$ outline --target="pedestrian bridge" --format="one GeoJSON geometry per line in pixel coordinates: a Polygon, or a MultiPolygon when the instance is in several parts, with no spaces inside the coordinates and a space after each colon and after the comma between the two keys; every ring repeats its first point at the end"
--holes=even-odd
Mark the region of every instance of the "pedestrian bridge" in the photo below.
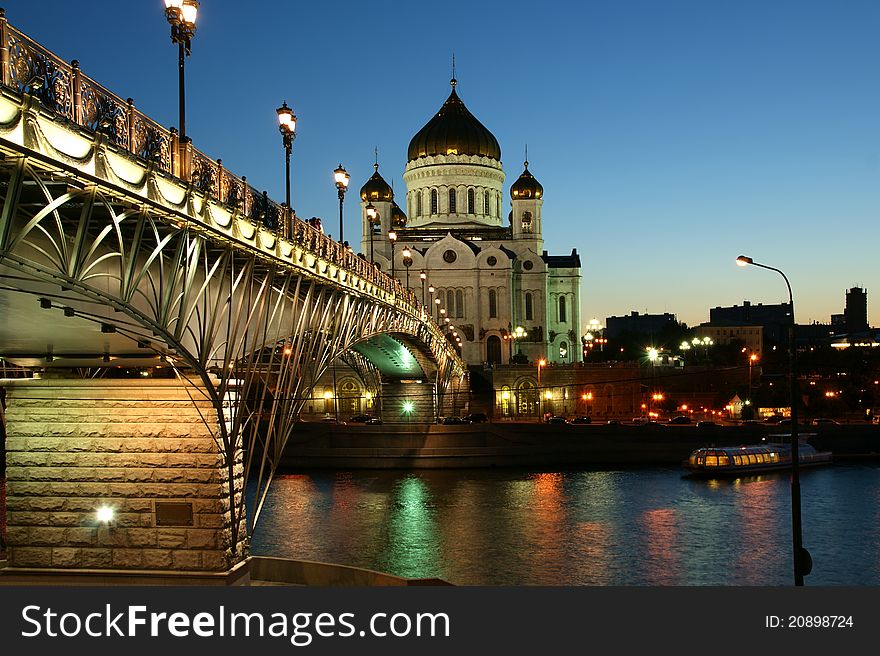
{"type": "MultiPolygon", "coordinates": [[[[96,402],[112,382],[107,370],[136,372],[144,377],[140,388],[130,379],[123,386],[132,401],[155,377],[185,385],[217,450],[228,543],[221,550],[230,566],[244,553],[244,489],[255,484],[257,501],[247,523],[251,531],[279,456],[318,380],[340,361],[358,374],[366,387],[381,395],[381,385],[412,378],[428,384],[432,396],[429,420],[442,411],[452,388],[464,383],[467,370],[456,349],[415,296],[363,258],[295,216],[223,166],[139,111],[131,99],[124,100],[23,34],[0,17],[0,311],[0,359],[28,371],[39,371],[42,393],[23,393],[27,380],[8,385],[10,401],[27,398],[26,407],[53,405],[50,381],[64,379],[62,394],[96,402]],[[76,375],[105,382],[84,396],[71,391],[76,375]]],[[[16,475],[33,481],[33,458],[10,448],[10,503],[16,499],[16,475]]],[[[9,437],[39,437],[40,427],[31,424],[21,434],[10,424],[9,437]]],[[[72,451],[54,442],[43,451],[72,451]]],[[[33,530],[20,539],[33,547],[33,530]]],[[[128,468],[121,456],[114,468],[128,468]]],[[[158,397],[144,391],[144,401],[158,397]]],[[[181,400],[175,391],[168,402],[181,400]]],[[[16,513],[10,507],[10,528],[16,513]]]]}

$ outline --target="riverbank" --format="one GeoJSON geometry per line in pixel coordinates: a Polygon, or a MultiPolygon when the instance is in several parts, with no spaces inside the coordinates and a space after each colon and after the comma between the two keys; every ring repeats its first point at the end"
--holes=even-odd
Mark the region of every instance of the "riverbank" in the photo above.
{"type": "MultiPolygon", "coordinates": [[[[491,423],[463,425],[341,425],[322,423],[300,423],[283,453],[281,466],[296,468],[369,469],[465,468],[557,466],[630,466],[679,465],[694,449],[704,446],[732,446],[757,443],[781,430],[760,425],[699,428],[692,425],[565,425],[526,423],[491,423]]],[[[832,451],[837,458],[880,457],[880,427],[868,425],[848,425],[811,428],[809,440],[819,449],[832,451]]]]}

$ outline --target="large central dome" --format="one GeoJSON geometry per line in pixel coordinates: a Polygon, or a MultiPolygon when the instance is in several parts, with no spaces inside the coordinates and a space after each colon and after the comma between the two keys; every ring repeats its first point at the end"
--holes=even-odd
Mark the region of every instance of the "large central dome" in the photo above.
{"type": "Polygon", "coordinates": [[[500,162],[501,154],[499,143],[492,133],[473,116],[458,96],[455,90],[456,82],[453,78],[451,94],[437,113],[411,140],[408,150],[408,160],[412,161],[421,157],[440,155],[468,155],[488,157],[500,162]]]}

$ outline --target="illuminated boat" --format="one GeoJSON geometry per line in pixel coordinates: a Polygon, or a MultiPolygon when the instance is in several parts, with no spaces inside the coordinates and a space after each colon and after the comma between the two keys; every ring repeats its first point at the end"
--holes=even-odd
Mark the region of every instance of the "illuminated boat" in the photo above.
{"type": "MultiPolygon", "coordinates": [[[[695,450],[684,464],[685,468],[689,469],[692,475],[701,476],[733,476],[753,474],[770,471],[791,469],[791,445],[780,443],[766,443],[768,444],[721,447],[706,447],[695,450]]],[[[832,460],[832,452],[820,452],[805,442],[800,442],[799,447],[799,467],[806,467],[830,464],[832,460]]]]}

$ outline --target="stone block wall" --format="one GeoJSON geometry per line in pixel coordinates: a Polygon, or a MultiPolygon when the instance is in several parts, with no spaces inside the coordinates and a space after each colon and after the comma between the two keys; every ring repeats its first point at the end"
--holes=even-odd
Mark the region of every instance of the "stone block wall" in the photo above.
{"type": "Polygon", "coordinates": [[[427,383],[405,383],[396,381],[383,383],[382,388],[382,411],[381,415],[383,423],[393,424],[420,423],[431,423],[435,422],[434,403],[434,385],[427,383]],[[404,402],[412,402],[413,411],[409,414],[404,413],[404,402]]]}
{"type": "MultiPolygon", "coordinates": [[[[243,473],[240,459],[233,467],[232,482],[218,439],[218,416],[203,389],[175,380],[55,379],[0,380],[7,392],[7,510],[9,567],[31,568],[218,571],[227,571],[246,556],[243,538],[234,554],[231,546],[229,483],[240,500],[243,473]],[[185,519],[157,520],[157,503],[191,503],[191,523],[185,519]],[[114,509],[114,519],[107,524],[98,520],[96,512],[101,505],[114,509]]],[[[244,535],[245,522],[241,517],[240,535],[244,535]]]]}

